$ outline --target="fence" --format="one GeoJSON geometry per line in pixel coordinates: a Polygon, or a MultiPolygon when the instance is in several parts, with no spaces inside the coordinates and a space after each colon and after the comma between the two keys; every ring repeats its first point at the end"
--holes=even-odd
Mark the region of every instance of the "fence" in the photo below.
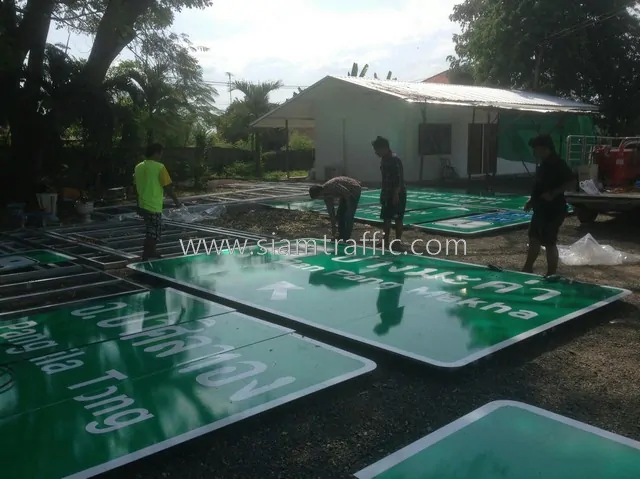
{"type": "MultiPolygon", "coordinates": [[[[92,179],[100,176],[100,181],[103,186],[128,184],[135,164],[143,157],[144,149],[126,149],[114,148],[108,156],[96,159],[88,148],[68,146],[53,152],[46,164],[53,165],[66,164],[68,168],[65,183],[69,186],[80,187],[93,185],[92,179]]],[[[174,181],[185,181],[193,178],[195,169],[199,167],[202,150],[195,147],[184,147],[180,148],[166,148],[163,154],[163,161],[169,170],[174,181]]],[[[263,171],[308,170],[312,168],[315,156],[314,150],[292,150],[288,152],[282,151],[262,153],[263,171]]],[[[210,172],[219,174],[223,173],[225,167],[237,163],[254,163],[253,152],[236,148],[214,147],[207,149],[204,164],[210,172]]],[[[10,152],[9,147],[0,147],[0,164],[9,165],[10,152]]]]}

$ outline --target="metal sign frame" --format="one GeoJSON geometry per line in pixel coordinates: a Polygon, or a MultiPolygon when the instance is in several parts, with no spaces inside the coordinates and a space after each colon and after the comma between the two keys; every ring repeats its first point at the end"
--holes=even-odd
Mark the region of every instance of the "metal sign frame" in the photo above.
{"type": "MultiPolygon", "coordinates": [[[[261,186],[234,191],[215,193],[185,197],[181,197],[181,201],[188,206],[192,204],[204,205],[209,204],[213,206],[249,203],[259,201],[271,200],[281,198],[295,197],[308,194],[308,185],[271,185],[269,186],[261,186]]],[[[135,213],[136,204],[133,202],[119,204],[95,208],[94,214],[116,216],[122,214],[126,214],[135,213]]]]}
{"type": "Polygon", "coordinates": [[[0,234],[0,255],[5,254],[16,254],[27,251],[34,248],[30,247],[32,246],[27,245],[22,242],[10,237],[2,237],[0,234]]]}
{"type": "Polygon", "coordinates": [[[128,263],[137,259],[135,255],[91,244],[91,245],[58,234],[50,231],[25,229],[4,234],[4,236],[16,242],[21,242],[34,248],[42,248],[76,257],[78,263],[87,264],[101,270],[121,269],[125,267],[128,263]]]}
{"type": "MultiPolygon", "coordinates": [[[[0,319],[37,311],[44,311],[65,304],[71,304],[91,299],[99,299],[148,290],[147,288],[124,278],[118,277],[92,267],[74,262],[75,257],[70,260],[54,264],[47,264],[35,266],[29,271],[22,271],[0,275],[0,319]]],[[[22,253],[18,251],[16,255],[22,253]]]]}
{"type": "MultiPolygon", "coordinates": [[[[126,220],[122,221],[100,222],[55,228],[49,231],[49,235],[74,241],[83,244],[89,244],[104,251],[117,252],[129,259],[128,263],[139,258],[142,252],[144,233],[144,223],[140,220],[126,220]]],[[[223,228],[182,223],[175,221],[164,221],[165,230],[163,236],[157,247],[158,253],[166,257],[185,255],[184,245],[180,241],[196,240],[200,243],[213,244],[213,241],[222,243],[225,239],[229,245],[233,245],[237,240],[240,245],[252,246],[261,240],[271,239],[264,235],[250,233],[223,228]]]]}

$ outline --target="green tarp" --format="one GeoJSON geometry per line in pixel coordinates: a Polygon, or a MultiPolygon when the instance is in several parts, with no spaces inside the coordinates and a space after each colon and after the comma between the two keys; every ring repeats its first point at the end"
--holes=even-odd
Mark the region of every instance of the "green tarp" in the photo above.
{"type": "Polygon", "coordinates": [[[500,113],[499,128],[498,157],[511,161],[529,163],[535,169],[535,159],[528,144],[529,140],[540,134],[550,134],[554,140],[558,153],[566,160],[566,140],[568,135],[579,135],[592,136],[596,134],[592,118],[586,115],[564,114],[547,114],[515,112],[500,113]]]}

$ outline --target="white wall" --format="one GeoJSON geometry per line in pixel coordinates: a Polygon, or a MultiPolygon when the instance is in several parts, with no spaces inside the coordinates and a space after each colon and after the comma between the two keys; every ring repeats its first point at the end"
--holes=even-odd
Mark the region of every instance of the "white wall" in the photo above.
{"type": "MultiPolygon", "coordinates": [[[[349,84],[331,83],[324,88],[322,94],[318,96],[314,106],[316,124],[315,135],[316,157],[315,168],[317,180],[325,180],[325,167],[337,167],[338,174],[345,174],[366,182],[380,182],[379,161],[372,151],[371,142],[378,135],[388,138],[393,151],[403,160],[406,182],[419,181],[420,159],[418,152],[418,127],[422,120],[422,104],[408,102],[349,84]]],[[[426,104],[426,118],[428,123],[452,123],[452,155],[425,156],[423,169],[422,180],[438,180],[441,176],[441,166],[440,157],[448,157],[460,177],[467,177],[468,126],[474,119],[473,108],[426,104]]],[[[527,172],[521,163],[498,158],[497,174],[512,174],[527,172]]],[[[476,108],[475,123],[494,122],[497,114],[476,108]]]]}
{"type": "Polygon", "coordinates": [[[536,163],[526,163],[526,169],[522,162],[516,161],[511,161],[504,158],[498,157],[497,170],[497,175],[507,175],[520,174],[527,173],[527,168],[529,173],[535,173],[536,169],[536,163]]]}
{"type": "MultiPolygon", "coordinates": [[[[345,174],[366,182],[380,182],[379,160],[374,154],[371,143],[378,135],[388,138],[394,151],[404,160],[405,154],[405,136],[406,104],[401,100],[379,94],[354,85],[344,84],[336,88],[327,88],[323,98],[317,101],[315,108],[316,130],[316,155],[315,170],[317,179],[325,179],[325,167],[332,166],[345,167],[339,174],[345,174]]],[[[405,163],[405,171],[409,167],[405,163]]],[[[408,179],[408,171],[404,172],[408,179]]]]}
{"type": "MultiPolygon", "coordinates": [[[[418,151],[418,127],[422,120],[422,110],[426,107],[426,123],[443,123],[452,125],[452,155],[445,155],[425,156],[423,169],[422,180],[438,180],[441,176],[441,163],[440,158],[449,158],[452,165],[460,176],[465,177],[467,173],[468,133],[468,126],[473,120],[472,108],[429,104],[429,105],[414,103],[408,105],[407,112],[408,120],[407,141],[412,147],[410,155],[406,160],[416,165],[414,180],[419,181],[419,171],[420,157],[418,151]]],[[[475,123],[487,122],[487,111],[476,110],[475,123]]]]}
{"type": "MultiPolygon", "coordinates": [[[[497,113],[486,110],[476,109],[474,117],[473,108],[439,105],[426,105],[426,119],[428,123],[452,123],[452,155],[424,156],[422,180],[438,180],[441,176],[441,157],[449,157],[452,165],[461,177],[467,177],[468,147],[468,134],[469,124],[495,122],[497,113]]],[[[419,178],[419,169],[420,157],[418,153],[418,126],[422,121],[422,114],[423,104],[408,104],[407,113],[407,144],[412,147],[407,149],[410,153],[405,162],[417,165],[414,178],[417,182],[419,178]]],[[[521,162],[514,162],[498,157],[497,166],[497,175],[504,175],[524,173],[527,171],[521,162]]],[[[535,170],[535,165],[528,165],[529,171],[535,170]]]]}

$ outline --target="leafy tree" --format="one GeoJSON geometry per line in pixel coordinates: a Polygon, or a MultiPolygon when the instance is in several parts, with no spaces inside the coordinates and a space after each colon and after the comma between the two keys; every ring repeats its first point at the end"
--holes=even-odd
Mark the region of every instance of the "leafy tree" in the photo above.
{"type": "Polygon", "coordinates": [[[51,156],[47,151],[52,139],[56,137],[100,99],[104,96],[103,82],[110,65],[126,46],[136,39],[151,46],[151,40],[172,24],[174,11],[184,8],[202,8],[212,4],[211,0],[4,0],[0,4],[0,98],[1,124],[9,124],[11,133],[12,169],[17,173],[4,178],[1,193],[12,199],[22,198],[34,201],[34,179],[51,156]],[[42,84],[45,73],[46,38],[52,22],[57,22],[73,30],[94,36],[94,42],[88,58],[82,67],[58,93],[58,98],[65,97],[63,102],[52,102],[46,111],[41,110],[42,84]]]}
{"type": "Polygon", "coordinates": [[[271,150],[283,145],[286,141],[282,130],[273,130],[258,132],[251,129],[250,124],[278,105],[270,101],[270,94],[283,86],[281,81],[271,81],[254,83],[244,80],[235,80],[232,85],[232,89],[239,91],[243,94],[243,99],[232,102],[224,114],[219,116],[216,122],[216,128],[219,135],[227,142],[232,144],[245,143],[250,143],[251,150],[255,152],[257,175],[262,176],[259,149],[271,150]]]}
{"type": "Polygon", "coordinates": [[[250,133],[250,125],[253,117],[249,105],[239,99],[232,102],[224,113],[217,117],[215,122],[216,130],[219,140],[223,140],[226,144],[234,144],[242,140],[246,141],[249,137],[250,133]]]}
{"type": "Polygon", "coordinates": [[[292,150],[314,150],[314,142],[307,136],[296,131],[294,131],[289,138],[289,148],[292,150]]]}
{"type": "MultiPolygon", "coordinates": [[[[180,131],[188,137],[191,130],[199,119],[202,128],[213,123],[215,90],[203,81],[201,68],[192,56],[186,53],[178,58],[181,63],[168,63],[167,58],[159,61],[148,59],[122,62],[112,69],[112,79],[119,81],[123,89],[130,95],[131,99],[145,114],[144,125],[149,143],[158,140],[158,131],[170,135],[180,131]]],[[[166,137],[161,139],[166,143],[166,137]]]]}
{"type": "Polygon", "coordinates": [[[466,73],[473,76],[475,83],[501,87],[534,90],[570,97],[599,104],[606,116],[608,129],[621,131],[638,117],[640,102],[640,76],[637,70],[640,59],[640,24],[637,13],[628,0],[592,0],[588,2],[576,2],[569,0],[466,0],[454,8],[451,20],[460,24],[462,33],[454,36],[457,56],[449,58],[454,74],[466,73]]]}

